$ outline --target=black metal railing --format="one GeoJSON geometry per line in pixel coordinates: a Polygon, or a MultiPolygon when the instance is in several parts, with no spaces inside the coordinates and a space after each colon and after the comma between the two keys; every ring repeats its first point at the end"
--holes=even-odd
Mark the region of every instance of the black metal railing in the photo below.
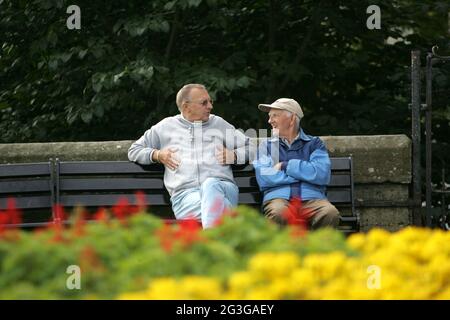
{"type": "Polygon", "coordinates": [[[440,189],[434,188],[432,182],[432,145],[433,141],[432,122],[432,114],[433,108],[432,104],[433,92],[433,66],[439,63],[450,61],[450,56],[442,56],[437,53],[438,47],[434,46],[431,51],[427,53],[426,60],[425,78],[426,84],[425,95],[426,93],[425,104],[421,104],[420,98],[421,82],[421,74],[420,51],[412,51],[411,56],[411,96],[412,118],[412,165],[413,175],[412,188],[414,208],[413,211],[413,223],[416,225],[424,225],[430,227],[438,225],[448,230],[450,216],[448,217],[445,198],[450,192],[446,187],[445,178],[445,160],[442,164],[442,180],[440,189]],[[425,111],[425,163],[425,199],[426,207],[424,217],[421,210],[422,197],[421,164],[421,111],[425,111]],[[432,194],[441,194],[441,206],[440,217],[434,217],[432,209],[432,194]]]}

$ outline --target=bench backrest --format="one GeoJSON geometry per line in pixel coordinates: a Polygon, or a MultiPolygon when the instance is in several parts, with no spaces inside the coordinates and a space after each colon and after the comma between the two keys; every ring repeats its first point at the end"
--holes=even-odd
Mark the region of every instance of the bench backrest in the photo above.
{"type": "MultiPolygon", "coordinates": [[[[73,207],[79,205],[86,207],[113,206],[121,197],[125,197],[130,204],[137,204],[135,191],[143,191],[145,204],[152,207],[151,211],[156,211],[171,216],[171,211],[166,209],[170,206],[170,198],[163,184],[163,166],[156,164],[143,166],[135,163],[124,161],[96,161],[66,162],[56,161],[56,201],[65,207],[73,207]]],[[[350,217],[354,216],[352,169],[352,158],[331,158],[332,170],[331,181],[327,189],[327,198],[344,213],[344,217],[350,217]]],[[[259,190],[252,165],[234,165],[232,170],[239,189],[239,203],[257,207],[261,206],[262,196],[259,190]]]]}
{"type": "MultiPolygon", "coordinates": [[[[45,163],[0,165],[0,209],[6,208],[8,196],[16,198],[17,207],[24,210],[33,209],[51,209],[55,203],[59,204],[64,207],[71,207],[82,206],[86,208],[108,207],[114,205],[122,198],[126,198],[129,204],[137,205],[136,191],[142,191],[144,204],[151,207],[150,211],[163,217],[173,218],[170,199],[163,182],[163,166],[159,164],[141,165],[126,161],[73,161],[67,162],[56,160],[53,168],[51,161],[45,163]]],[[[357,229],[357,221],[354,207],[352,158],[331,158],[331,181],[327,189],[327,197],[341,212],[341,225],[352,230],[357,229]]],[[[252,165],[234,165],[232,170],[239,189],[239,203],[259,208],[261,204],[262,196],[259,190],[252,165]]]]}
{"type": "Polygon", "coordinates": [[[93,161],[71,162],[61,162],[56,160],[56,202],[60,204],[64,207],[73,207],[79,205],[86,207],[112,206],[117,203],[120,198],[126,198],[131,205],[137,204],[135,193],[141,190],[144,194],[144,204],[148,206],[168,206],[170,202],[170,198],[163,184],[163,166],[158,164],[143,166],[127,161],[93,161]]]}
{"type": "MultiPolygon", "coordinates": [[[[51,214],[54,202],[54,179],[52,162],[21,164],[6,164],[0,165],[0,210],[8,210],[8,199],[14,199],[15,207],[21,210],[25,213],[30,210],[36,211],[42,209],[43,213],[51,214]]],[[[35,221],[39,220],[36,215],[28,217],[25,214],[24,219],[26,220],[35,221]]],[[[40,217],[44,221],[52,217],[40,217]]]]}

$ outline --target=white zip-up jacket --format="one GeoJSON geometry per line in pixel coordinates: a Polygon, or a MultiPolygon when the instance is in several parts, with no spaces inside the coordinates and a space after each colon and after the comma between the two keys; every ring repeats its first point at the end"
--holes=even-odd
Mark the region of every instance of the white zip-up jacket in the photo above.
{"type": "Polygon", "coordinates": [[[176,155],[181,162],[176,170],[165,168],[164,181],[165,186],[172,197],[182,190],[200,186],[206,178],[212,177],[221,179],[235,183],[230,165],[220,165],[216,159],[215,154],[221,146],[235,151],[238,165],[247,163],[252,155],[254,148],[249,138],[222,118],[215,115],[210,115],[209,120],[204,122],[190,122],[180,114],[175,116],[165,118],[145,132],[143,136],[131,145],[128,151],[128,160],[142,164],[152,164],[152,154],[156,149],[160,150],[168,147],[177,148],[176,155]]]}

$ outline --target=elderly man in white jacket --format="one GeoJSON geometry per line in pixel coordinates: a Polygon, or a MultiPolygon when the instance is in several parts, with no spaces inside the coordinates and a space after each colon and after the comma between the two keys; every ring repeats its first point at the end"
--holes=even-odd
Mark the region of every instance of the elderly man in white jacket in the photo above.
{"type": "Polygon", "coordinates": [[[238,200],[238,188],[234,180],[230,164],[248,162],[254,148],[247,137],[222,118],[211,113],[213,103],[205,87],[199,84],[187,84],[180,89],[176,98],[176,102],[181,114],[165,118],[145,132],[143,136],[131,145],[128,152],[129,160],[142,164],[161,163],[165,166],[164,183],[171,197],[172,209],[177,219],[184,219],[193,218],[201,221],[203,228],[212,227],[227,207],[237,206],[238,200]]]}

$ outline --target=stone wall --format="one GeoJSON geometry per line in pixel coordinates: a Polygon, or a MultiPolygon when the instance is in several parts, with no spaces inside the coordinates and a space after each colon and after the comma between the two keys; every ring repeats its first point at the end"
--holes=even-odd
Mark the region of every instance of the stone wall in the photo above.
{"type": "MultiPolygon", "coordinates": [[[[375,136],[327,136],[321,137],[326,144],[331,156],[353,156],[356,208],[360,215],[362,232],[374,227],[380,227],[390,230],[397,230],[412,223],[411,212],[408,207],[409,189],[411,181],[411,141],[406,135],[379,135],[375,136]]],[[[127,151],[132,141],[107,141],[105,142],[73,142],[10,144],[0,144],[0,163],[19,163],[44,161],[57,157],[62,161],[89,160],[127,160],[127,151]]]]}
{"type": "Polygon", "coordinates": [[[394,231],[406,226],[412,224],[412,212],[408,207],[409,190],[412,175],[411,168],[411,141],[406,135],[384,135],[382,136],[332,136],[322,137],[326,144],[331,156],[352,156],[354,165],[354,175],[356,207],[360,215],[361,230],[366,231],[374,227],[379,227],[389,230],[394,231]]]}

